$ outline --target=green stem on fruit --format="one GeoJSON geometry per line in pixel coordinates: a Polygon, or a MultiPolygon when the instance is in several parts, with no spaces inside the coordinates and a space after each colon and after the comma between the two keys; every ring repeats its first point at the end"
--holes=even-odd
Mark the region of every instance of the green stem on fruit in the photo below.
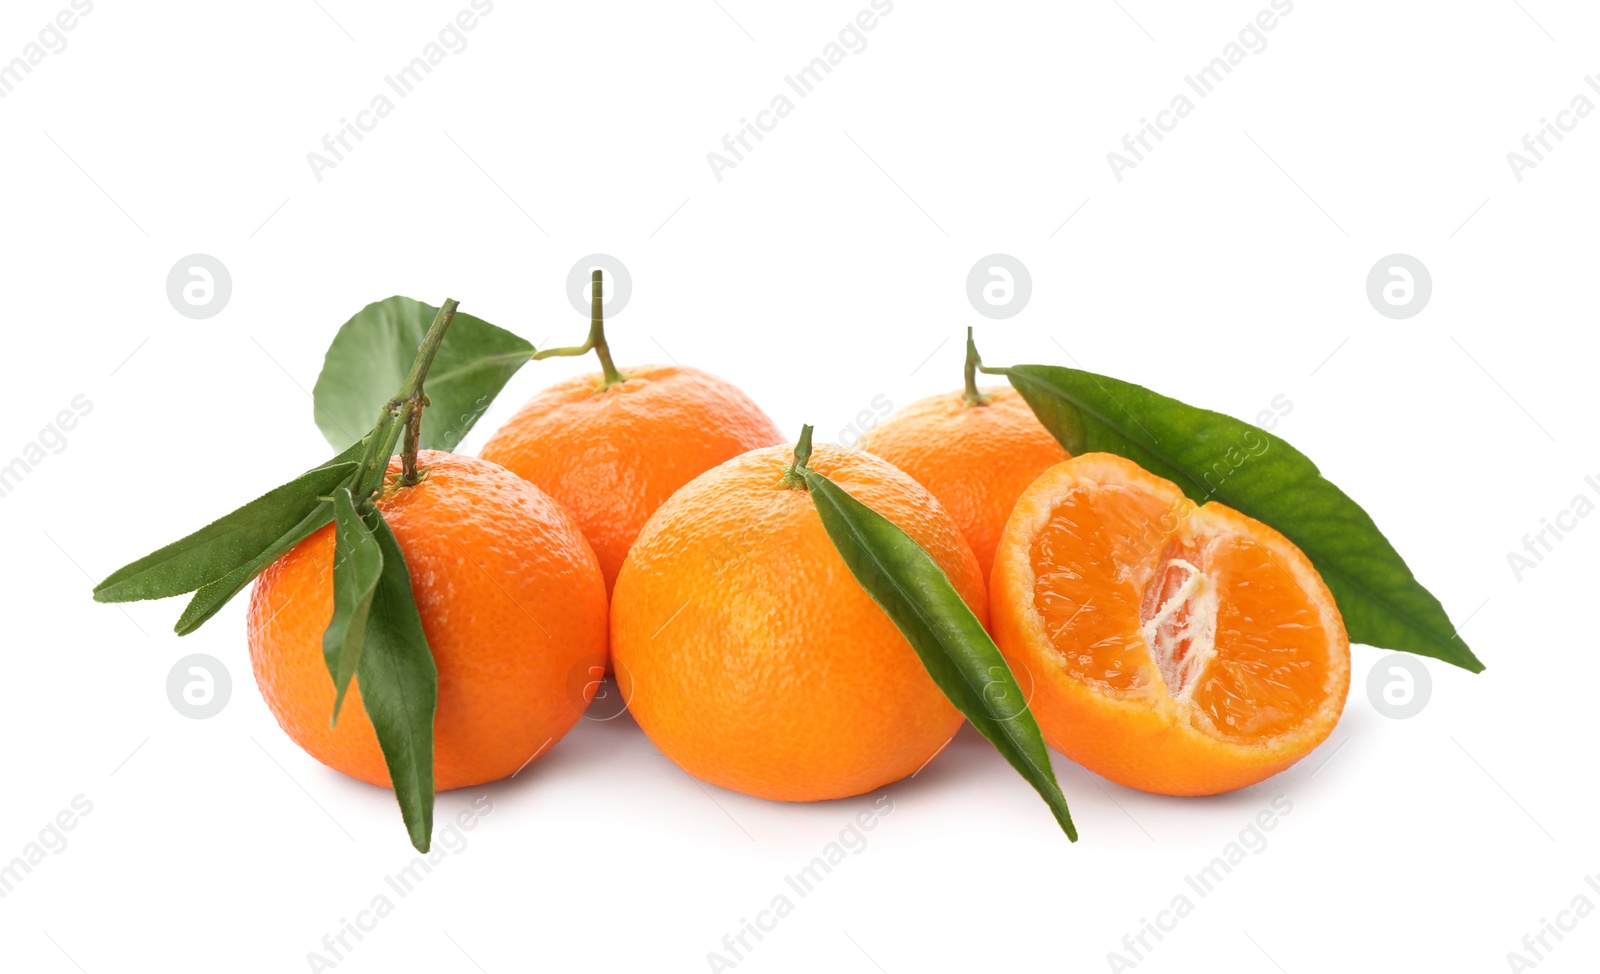
{"type": "Polygon", "coordinates": [[[803,426],[800,436],[795,448],[793,462],[785,468],[784,476],[778,486],[782,489],[808,489],[804,475],[812,450],[812,440],[813,426],[808,424],[803,426]]]}
{"type": "Polygon", "coordinates": [[[424,382],[459,305],[454,299],[446,299],[419,346],[417,355],[400,390],[385,406],[374,429],[369,435],[354,493],[357,503],[368,499],[381,488],[389,458],[403,435],[401,484],[411,486],[418,482],[417,456],[422,412],[428,401],[424,388],[424,382]]]}
{"type": "Polygon", "coordinates": [[[972,330],[969,326],[967,341],[967,354],[965,368],[967,395],[969,404],[971,404],[970,397],[977,393],[975,382],[975,373],[980,373],[992,375],[1009,375],[1010,371],[1007,367],[988,367],[984,366],[975,346],[972,334],[972,330]]]}
{"type": "Polygon", "coordinates": [[[965,389],[963,401],[966,406],[981,406],[989,403],[989,397],[981,392],[976,385],[976,372],[981,366],[981,361],[973,339],[973,329],[969,326],[967,330],[966,355],[964,365],[964,375],[965,389]]]}
{"type": "Polygon", "coordinates": [[[580,356],[594,350],[601,364],[603,375],[601,389],[626,381],[626,377],[614,365],[604,333],[602,293],[603,287],[603,272],[596,268],[592,273],[591,319],[590,332],[584,344],[580,346],[550,348],[535,352],[530,359],[536,361],[551,357],[569,357],[580,356]]]}
{"type": "Polygon", "coordinates": [[[423,407],[427,406],[427,397],[423,394],[420,403],[411,411],[403,434],[401,483],[405,486],[411,486],[417,483],[420,478],[417,462],[423,407]]]}
{"type": "Polygon", "coordinates": [[[621,382],[625,379],[614,365],[603,331],[602,272],[599,268],[592,272],[591,323],[589,342],[593,345],[603,370],[605,387],[621,382]]]}

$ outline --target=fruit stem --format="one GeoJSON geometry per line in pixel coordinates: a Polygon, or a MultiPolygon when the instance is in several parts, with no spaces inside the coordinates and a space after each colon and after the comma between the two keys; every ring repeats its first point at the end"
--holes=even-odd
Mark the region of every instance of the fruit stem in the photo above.
{"type": "Polygon", "coordinates": [[[603,331],[602,272],[598,267],[592,274],[591,329],[588,341],[594,348],[602,367],[604,378],[603,387],[622,382],[624,378],[614,365],[603,331]]]}
{"type": "Polygon", "coordinates": [[[588,337],[583,345],[545,349],[534,353],[530,358],[535,361],[551,357],[566,357],[581,356],[593,350],[600,362],[603,374],[601,389],[626,381],[626,377],[614,365],[603,330],[603,272],[596,268],[592,273],[591,323],[588,337]]]}
{"type": "Polygon", "coordinates": [[[422,400],[410,413],[403,435],[401,485],[412,486],[421,478],[417,467],[417,456],[419,447],[422,407],[428,403],[424,394],[422,400]]]}
{"type": "Polygon", "coordinates": [[[795,448],[793,463],[786,467],[783,479],[779,482],[779,487],[785,489],[809,489],[804,476],[806,466],[812,452],[812,440],[813,426],[808,424],[803,426],[800,436],[795,448]]]}
{"type": "Polygon", "coordinates": [[[381,487],[388,460],[403,433],[401,484],[412,487],[420,478],[417,463],[422,410],[429,403],[423,385],[459,305],[458,301],[446,299],[419,345],[418,353],[401,388],[385,406],[377,424],[369,435],[355,494],[358,501],[365,500],[381,487]]]}
{"type": "Polygon", "coordinates": [[[965,389],[963,401],[966,406],[984,406],[990,401],[988,396],[979,391],[976,384],[976,371],[981,365],[981,359],[977,351],[973,337],[973,329],[969,326],[967,330],[966,355],[964,366],[964,375],[965,389]]]}
{"type": "Polygon", "coordinates": [[[988,376],[1010,376],[1012,370],[999,365],[990,369],[978,355],[978,345],[973,345],[973,329],[969,328],[966,331],[966,389],[971,390],[977,389],[973,384],[973,370],[988,376]]]}

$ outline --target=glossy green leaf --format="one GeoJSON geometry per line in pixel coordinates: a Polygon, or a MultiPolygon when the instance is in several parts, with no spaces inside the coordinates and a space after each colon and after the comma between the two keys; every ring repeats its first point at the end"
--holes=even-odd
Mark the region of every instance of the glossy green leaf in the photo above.
{"type": "Polygon", "coordinates": [[[336,691],[332,719],[335,724],[351,679],[355,674],[363,646],[374,593],[384,566],[382,552],[371,530],[356,510],[350,490],[342,486],[333,493],[333,514],[336,532],[333,574],[334,610],[323,636],[323,651],[336,691]]]}
{"type": "Polygon", "coordinates": [[[1078,839],[1066,802],[1058,786],[1043,738],[1022,692],[998,648],[933,558],[900,528],[859,501],[822,474],[806,469],[803,475],[827,533],[862,588],[881,606],[918,654],[937,685],[974,726],[1041,795],[1070,840],[1078,839]]]}
{"type": "MultiPolygon", "coordinates": [[[[186,635],[198,629],[272,563],[332,520],[332,505],[327,499],[319,499],[315,506],[299,521],[254,557],[216,580],[200,587],[185,608],[174,628],[177,635],[186,635]]],[[[363,444],[357,443],[323,465],[318,470],[347,463],[358,465],[363,444]]]]}
{"type": "MultiPolygon", "coordinates": [[[[315,421],[329,443],[340,450],[365,435],[409,372],[422,340],[439,309],[411,298],[396,296],[368,305],[342,326],[329,347],[313,391],[315,421]]],[[[420,442],[424,448],[454,450],[511,377],[531,356],[535,348],[524,339],[473,316],[457,312],[425,382],[430,406],[423,414],[420,442]]]]}
{"type": "Polygon", "coordinates": [[[373,595],[357,671],[362,703],[376,732],[413,847],[426,854],[431,842],[434,802],[434,724],[438,687],[437,671],[415,604],[406,562],[393,534],[380,512],[373,511],[368,522],[382,556],[382,571],[373,595]]]}
{"type": "Polygon", "coordinates": [[[320,465],[205,527],[114,572],[94,588],[94,598],[101,602],[120,602],[163,598],[194,591],[249,564],[318,507],[319,499],[352,477],[358,465],[351,460],[320,465]]]}
{"type": "Polygon", "coordinates": [[[333,513],[332,504],[324,500],[292,528],[249,562],[240,566],[221,578],[198,589],[187,604],[173,630],[180,636],[192,633],[212,617],[273,563],[321,528],[332,522],[333,513]]]}
{"type": "Polygon", "coordinates": [[[1476,673],[1483,665],[1456,632],[1438,599],[1420,584],[1397,551],[1358,504],[1321,474],[1315,464],[1283,439],[1241,420],[1186,404],[1131,383],[1075,369],[1042,365],[1009,367],[1007,376],[1045,426],[1070,453],[1107,452],[1126,457],[1153,473],[1174,482],[1197,504],[1214,499],[1278,530],[1304,551],[1333,593],[1352,641],[1436,658],[1476,673]]]}

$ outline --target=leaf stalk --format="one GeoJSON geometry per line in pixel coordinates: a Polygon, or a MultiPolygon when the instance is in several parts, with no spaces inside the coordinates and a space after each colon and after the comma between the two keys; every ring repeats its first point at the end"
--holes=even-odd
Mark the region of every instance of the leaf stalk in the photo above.
{"type": "Polygon", "coordinates": [[[591,279],[591,317],[590,330],[585,342],[579,346],[549,348],[535,352],[530,358],[535,361],[551,357],[577,357],[594,350],[602,368],[602,389],[626,381],[626,377],[615,366],[604,334],[603,319],[603,272],[599,269],[594,269],[591,279]]]}
{"type": "Polygon", "coordinates": [[[369,500],[381,487],[389,458],[403,435],[401,484],[414,486],[420,478],[417,462],[422,412],[427,403],[424,383],[459,305],[457,300],[445,299],[418,349],[417,355],[400,390],[384,407],[376,425],[366,439],[366,448],[353,493],[359,504],[369,500]]]}
{"type": "Polygon", "coordinates": [[[808,490],[809,486],[805,477],[808,462],[812,452],[812,442],[813,426],[807,423],[803,427],[794,451],[794,461],[785,468],[784,475],[778,486],[783,489],[797,489],[808,490]]]}
{"type": "Polygon", "coordinates": [[[967,327],[966,354],[964,365],[964,379],[965,389],[963,399],[964,404],[969,407],[987,405],[991,399],[979,390],[976,384],[976,374],[981,365],[981,359],[976,348],[973,336],[973,330],[971,326],[967,327]]]}

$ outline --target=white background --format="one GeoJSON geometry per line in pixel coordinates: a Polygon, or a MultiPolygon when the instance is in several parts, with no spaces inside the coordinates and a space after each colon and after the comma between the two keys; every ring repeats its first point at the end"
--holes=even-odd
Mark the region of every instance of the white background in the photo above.
{"type": "MultiPolygon", "coordinates": [[[[1105,157],[1251,21],[1267,2],[898,3],[850,56],[720,183],[705,158],[868,2],[833,0],[779,9],[745,0],[583,5],[500,1],[452,55],[319,182],[305,159],[468,2],[100,3],[0,104],[0,279],[6,284],[0,463],[20,455],[79,393],[94,409],[0,504],[5,659],[0,685],[0,861],[17,854],[78,794],[94,809],[0,905],[7,971],[297,971],[412,858],[391,796],[319,766],[279,731],[249,677],[241,598],[193,637],[170,634],[182,603],[94,605],[91,582],[324,458],[307,396],[334,328],[367,302],[396,292],[462,306],[539,344],[582,340],[562,282],[579,256],[613,253],[633,271],[633,300],[609,329],[619,365],[671,359],[722,375],[751,393],[786,431],[809,421],[834,440],[880,393],[897,405],[959,386],[960,331],[972,323],[988,361],[1074,363],[1248,418],[1282,393],[1294,407],[1278,428],[1375,516],[1489,667],[1477,677],[1432,661],[1433,699],[1414,719],[1385,719],[1365,693],[1379,650],[1354,647],[1350,704],[1329,743],[1282,776],[1227,797],[1181,800],[1126,791],[1055,758],[1083,840],[1069,846],[1033,792],[970,730],[914,780],[886,789],[894,808],[854,854],[739,962],[738,971],[1108,970],[1113,952],[1280,794],[1293,804],[1268,839],[1137,965],[1139,971],[1503,971],[1523,938],[1593,888],[1593,605],[1600,518],[1589,517],[1518,581],[1506,557],[1599,477],[1593,397],[1597,117],[1588,117],[1518,182],[1505,156],[1573,99],[1600,68],[1600,11],[1554,0],[1395,4],[1304,0],[1139,166],[1115,180],[1105,157]],[[978,317],[963,293],[973,261],[998,250],[1032,269],[1032,303],[1005,322],[978,317]],[[209,721],[179,715],[164,691],[173,662],[194,651],[217,656],[234,676],[232,702],[209,721]],[[232,271],[232,301],[206,321],[179,316],[164,293],[169,268],[191,253],[213,254],[232,271]],[[1434,296],[1416,318],[1386,319],[1366,301],[1368,268],[1399,251],[1431,268],[1434,296]]],[[[699,970],[874,798],[785,806],[696,785],[624,719],[586,722],[514,781],[439,797],[440,821],[487,792],[494,812],[336,968],[341,971],[699,970]]],[[[525,368],[463,447],[470,453],[535,389],[594,364],[555,359],[525,368]]],[[[10,0],[0,12],[0,61],[17,56],[67,2],[10,0]]],[[[1588,915],[1549,952],[1539,971],[1591,971],[1600,957],[1600,915],[1588,915]]]]}

